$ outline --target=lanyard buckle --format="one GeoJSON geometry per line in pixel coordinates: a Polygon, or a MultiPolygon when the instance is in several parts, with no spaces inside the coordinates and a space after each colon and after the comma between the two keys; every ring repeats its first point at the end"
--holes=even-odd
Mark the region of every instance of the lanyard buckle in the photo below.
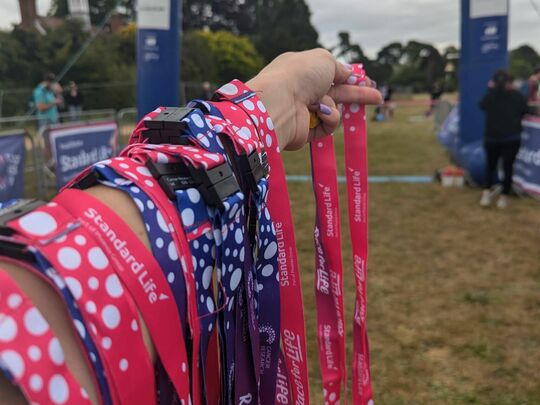
{"type": "Polygon", "coordinates": [[[8,227],[8,223],[24,215],[45,204],[45,202],[40,200],[32,199],[21,199],[15,203],[4,208],[0,209],[0,235],[10,236],[14,233],[12,229],[8,227]]]}
{"type": "Polygon", "coordinates": [[[242,173],[242,176],[250,190],[253,192],[257,192],[257,185],[259,181],[269,173],[269,166],[266,152],[263,150],[260,154],[256,151],[253,151],[250,155],[244,154],[238,156],[238,161],[239,167],[242,173]]]}
{"type": "Polygon", "coordinates": [[[183,107],[167,107],[162,111],[153,119],[143,121],[146,129],[142,132],[142,136],[147,139],[153,144],[166,144],[189,145],[190,143],[187,137],[182,136],[182,132],[187,128],[187,124],[181,120],[184,120],[195,109],[183,107]]]}
{"type": "Polygon", "coordinates": [[[173,200],[176,199],[176,191],[191,188],[197,188],[208,206],[214,207],[220,209],[224,208],[223,201],[229,196],[239,191],[240,187],[230,167],[226,162],[218,166],[208,169],[201,167],[197,168],[183,163],[166,164],[154,162],[148,158],[146,165],[155,179],[156,178],[169,198],[173,200]]]}

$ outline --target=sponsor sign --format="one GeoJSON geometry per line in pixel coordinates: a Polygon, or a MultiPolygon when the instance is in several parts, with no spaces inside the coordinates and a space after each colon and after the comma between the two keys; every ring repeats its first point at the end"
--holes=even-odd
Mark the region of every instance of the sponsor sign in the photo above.
{"type": "Polygon", "coordinates": [[[91,124],[72,126],[67,126],[52,128],[49,132],[49,137],[52,153],[55,163],[57,182],[58,189],[62,187],[72,179],[77,174],[88,166],[101,160],[106,159],[114,155],[116,151],[118,129],[116,122],[104,122],[91,124]]]}
{"type": "Polygon", "coordinates": [[[25,135],[24,131],[18,131],[7,134],[0,134],[0,201],[5,201],[10,199],[23,197],[24,189],[24,170],[26,154],[24,139],[25,135]]]}
{"type": "Polygon", "coordinates": [[[522,134],[522,140],[521,147],[516,159],[514,166],[514,175],[513,180],[515,184],[522,190],[534,197],[540,198],[540,119],[536,118],[532,118],[524,121],[524,131],[522,134]]]}

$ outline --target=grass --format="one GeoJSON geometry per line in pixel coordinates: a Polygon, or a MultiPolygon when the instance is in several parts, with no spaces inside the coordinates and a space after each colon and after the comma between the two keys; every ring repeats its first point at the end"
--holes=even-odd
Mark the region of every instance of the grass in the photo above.
{"type": "MultiPolygon", "coordinates": [[[[540,404],[540,270],[538,247],[540,243],[540,205],[531,199],[513,199],[508,210],[482,209],[478,206],[479,189],[446,189],[437,184],[371,184],[370,189],[370,232],[368,324],[372,357],[372,373],[376,404],[540,404]]],[[[435,141],[431,121],[410,122],[407,116],[421,114],[421,110],[397,110],[394,122],[369,123],[369,170],[372,175],[431,175],[435,169],[448,163],[445,153],[435,141]]],[[[309,342],[310,372],[313,404],[323,403],[316,345],[313,282],[314,258],[312,236],[314,202],[310,185],[294,183],[289,186],[295,220],[309,342]]],[[[348,231],[344,223],[345,293],[349,349],[351,345],[351,324],[354,292],[348,231]]],[[[288,174],[309,174],[308,151],[284,154],[288,174]]],[[[343,148],[341,135],[336,134],[338,160],[342,162],[343,148]]],[[[345,203],[345,188],[341,187],[341,202],[345,203]]],[[[342,206],[342,218],[346,218],[345,206],[342,206]]]]}
{"type": "MultiPolygon", "coordinates": [[[[477,189],[445,189],[436,184],[371,184],[370,189],[370,234],[368,323],[372,358],[372,373],[376,404],[540,404],[540,269],[538,249],[540,242],[540,204],[530,199],[513,199],[507,211],[479,209],[477,189]]],[[[435,169],[448,163],[447,157],[435,139],[431,121],[409,119],[422,116],[422,108],[398,108],[394,121],[369,124],[369,170],[371,175],[432,175],[435,169]]],[[[314,200],[310,184],[290,183],[289,188],[296,229],[297,244],[301,269],[309,346],[311,390],[314,405],[324,404],[318,365],[313,286],[314,256],[312,234],[314,211],[314,200]]],[[[354,294],[348,230],[344,221],[345,298],[346,302],[349,350],[351,346],[351,325],[354,294]]],[[[284,154],[288,174],[310,174],[309,156],[306,148],[298,152],[284,154]]],[[[343,145],[340,133],[334,135],[342,175],[343,145]]],[[[345,187],[340,186],[341,202],[345,202],[345,187]]],[[[33,183],[28,182],[28,195],[33,194],[33,183]]],[[[342,203],[342,218],[346,218],[346,210],[342,203]]]]}

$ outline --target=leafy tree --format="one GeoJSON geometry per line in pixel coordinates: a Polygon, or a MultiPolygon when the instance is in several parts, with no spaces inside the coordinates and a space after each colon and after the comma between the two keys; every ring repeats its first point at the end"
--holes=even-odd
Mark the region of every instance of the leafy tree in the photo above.
{"type": "Polygon", "coordinates": [[[257,0],[184,0],[182,5],[183,9],[183,27],[184,31],[208,29],[213,31],[222,30],[230,31],[236,34],[244,34],[253,35],[256,23],[257,0]]]}
{"type": "Polygon", "coordinates": [[[199,32],[199,35],[206,40],[212,56],[212,63],[217,72],[217,78],[219,82],[226,82],[236,78],[242,80],[246,80],[255,75],[263,66],[262,59],[251,42],[247,37],[234,35],[226,31],[220,31],[216,32],[199,32]]]}
{"type": "Polygon", "coordinates": [[[265,61],[268,62],[278,55],[286,51],[296,51],[308,49],[318,46],[318,34],[310,22],[310,12],[305,0],[187,0],[183,2],[184,17],[183,21],[184,31],[198,29],[215,31],[226,30],[236,34],[246,35],[252,39],[259,53],[263,55],[265,61]]]}
{"type": "Polygon", "coordinates": [[[536,66],[540,65],[540,56],[535,50],[535,49],[528,45],[523,45],[511,51],[509,57],[509,70],[511,74],[517,78],[526,79],[532,72],[536,66]]]}

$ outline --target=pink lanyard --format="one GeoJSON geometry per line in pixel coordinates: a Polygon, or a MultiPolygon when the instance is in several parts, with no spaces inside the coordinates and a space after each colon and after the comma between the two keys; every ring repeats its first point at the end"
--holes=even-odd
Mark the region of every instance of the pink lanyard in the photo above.
{"type": "MultiPolygon", "coordinates": [[[[105,164],[129,180],[137,187],[143,190],[153,201],[161,215],[158,221],[164,229],[168,229],[172,237],[179,255],[179,271],[183,271],[183,275],[186,282],[186,299],[188,311],[188,321],[192,343],[191,358],[191,363],[188,362],[185,339],[180,336],[176,346],[182,357],[182,363],[186,363],[191,369],[191,398],[185,388],[181,386],[181,391],[177,392],[181,399],[187,404],[192,400],[194,405],[200,405],[202,398],[202,392],[199,369],[199,353],[200,331],[194,293],[196,292],[193,271],[193,263],[187,240],[176,209],[171,203],[158,181],[154,179],[148,169],[141,161],[146,161],[146,153],[153,153],[155,161],[166,163],[168,160],[167,156],[154,149],[154,145],[134,144],[121,151],[124,156],[111,159],[97,164],[105,164]],[[149,149],[144,153],[136,149],[143,148],[149,149]]],[[[88,170],[80,174],[71,184],[76,184],[88,175],[88,170]]],[[[178,146],[164,146],[173,152],[178,146]]],[[[199,150],[193,148],[195,152],[191,151],[191,157],[199,150]]],[[[206,160],[203,164],[209,164],[206,160]]]]}
{"type": "Polygon", "coordinates": [[[150,404],[155,403],[154,373],[152,364],[144,343],[139,325],[137,310],[135,304],[129,295],[125,294],[112,265],[99,245],[85,228],[80,226],[79,222],[58,204],[51,202],[9,223],[8,227],[16,231],[11,240],[27,245],[44,255],[54,270],[60,277],[56,283],[66,283],[92,334],[100,355],[104,362],[113,390],[114,403],[129,404],[139,401],[150,404]]]}
{"type": "Polygon", "coordinates": [[[340,389],[346,385],[345,342],[343,293],[343,277],[341,237],[341,226],[336,162],[333,137],[329,136],[313,141],[310,145],[314,194],[316,201],[316,222],[314,232],[316,266],[315,281],[315,287],[317,314],[317,333],[319,354],[325,399],[328,404],[340,403],[340,389]]]}
{"type": "Polygon", "coordinates": [[[187,359],[185,354],[178,350],[179,344],[183,340],[181,323],[169,285],[154,258],[143,244],[120,218],[107,206],[83,191],[72,189],[66,189],[53,199],[81,221],[82,225],[100,241],[107,255],[115,264],[117,274],[133,298],[145,321],[161,361],[163,365],[181,398],[189,398],[189,379],[187,359]]]}
{"type": "MultiPolygon", "coordinates": [[[[367,294],[366,290],[368,247],[368,189],[367,136],[365,110],[365,106],[356,104],[344,105],[343,116],[343,121],[345,140],[345,157],[348,209],[350,233],[352,243],[353,265],[356,289],[355,309],[353,327],[352,395],[354,404],[372,404],[372,395],[369,351],[366,325],[367,307],[367,294]]],[[[365,73],[361,65],[353,65],[353,74],[348,83],[358,85],[365,80],[365,73]]]]}
{"type": "Polygon", "coordinates": [[[0,369],[7,370],[9,379],[15,384],[19,386],[26,399],[32,403],[38,403],[45,404],[49,403],[60,404],[90,405],[91,403],[86,392],[75,379],[66,366],[64,353],[58,339],[53,333],[48,324],[39,311],[9,275],[0,269],[0,308],[7,312],[0,314],[0,369]]]}
{"type": "Polygon", "coordinates": [[[288,375],[291,381],[290,386],[294,404],[309,404],[309,387],[307,357],[304,314],[292,215],[290,209],[290,201],[285,176],[285,172],[277,140],[272,121],[261,101],[246,85],[236,79],[218,89],[217,94],[221,100],[227,100],[233,102],[238,108],[221,110],[225,119],[229,119],[234,123],[244,123],[247,115],[258,129],[260,139],[262,139],[266,150],[271,171],[269,177],[269,192],[267,204],[274,222],[278,244],[278,254],[280,285],[281,309],[281,334],[282,344],[285,354],[285,362],[288,375]]]}

